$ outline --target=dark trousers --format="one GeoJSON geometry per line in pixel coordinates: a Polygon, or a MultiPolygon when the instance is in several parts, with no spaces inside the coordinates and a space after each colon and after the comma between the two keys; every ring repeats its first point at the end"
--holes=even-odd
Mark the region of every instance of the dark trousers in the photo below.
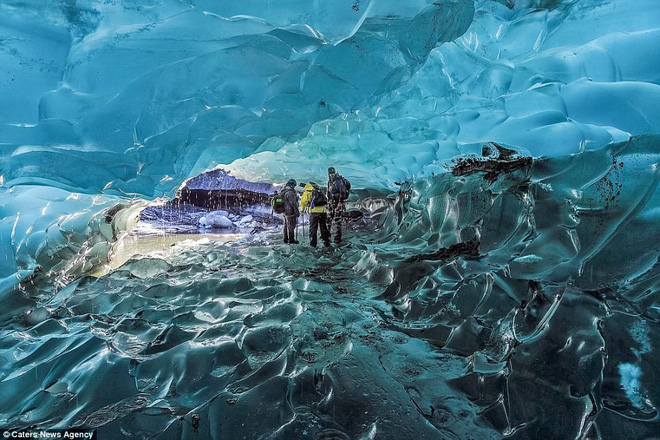
{"type": "Polygon", "coordinates": [[[334,241],[337,245],[341,242],[342,236],[342,232],[343,216],[346,209],[345,207],[345,203],[339,202],[336,204],[327,205],[326,209],[328,209],[328,219],[329,223],[328,227],[332,234],[332,228],[334,224],[334,241]]]}
{"type": "Polygon", "coordinates": [[[330,245],[330,232],[327,225],[327,216],[325,212],[322,213],[310,213],[310,245],[316,248],[317,244],[317,232],[319,228],[320,230],[321,239],[326,247],[330,245]]]}
{"type": "Polygon", "coordinates": [[[296,242],[295,235],[295,231],[297,223],[297,215],[283,215],[283,239],[284,243],[292,243],[296,242]]]}

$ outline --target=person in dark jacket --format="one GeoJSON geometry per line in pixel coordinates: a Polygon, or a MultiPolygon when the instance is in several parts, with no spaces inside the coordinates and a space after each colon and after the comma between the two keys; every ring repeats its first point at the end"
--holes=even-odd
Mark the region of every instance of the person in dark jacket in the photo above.
{"type": "Polygon", "coordinates": [[[331,232],[333,224],[335,228],[334,235],[334,240],[335,244],[340,244],[342,237],[342,226],[344,214],[346,210],[345,200],[348,198],[348,194],[350,190],[350,183],[342,176],[337,173],[334,167],[328,167],[328,174],[327,195],[328,203],[326,208],[328,213],[329,228],[331,232]]]}
{"type": "Polygon", "coordinates": [[[325,247],[330,247],[330,233],[327,224],[326,204],[327,206],[326,191],[322,189],[315,183],[312,182],[305,185],[305,189],[300,201],[301,211],[309,213],[310,217],[309,230],[310,240],[310,244],[313,248],[317,246],[317,233],[320,228],[320,235],[325,247]]]}
{"type": "Polygon", "coordinates": [[[300,243],[295,238],[295,231],[297,224],[297,219],[300,213],[299,208],[298,195],[295,189],[297,182],[293,179],[289,179],[286,184],[281,193],[284,205],[283,220],[284,224],[283,231],[283,243],[296,244],[300,243]]]}

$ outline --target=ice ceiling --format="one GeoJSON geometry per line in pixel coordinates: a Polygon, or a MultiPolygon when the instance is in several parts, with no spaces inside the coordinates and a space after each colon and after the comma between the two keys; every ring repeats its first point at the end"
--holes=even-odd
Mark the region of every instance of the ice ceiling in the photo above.
{"type": "MultiPolygon", "coordinates": [[[[632,310],[656,321],[660,316],[657,299],[657,269],[660,195],[657,191],[660,117],[660,4],[657,0],[439,0],[281,0],[20,1],[4,0],[0,5],[0,246],[6,258],[0,260],[0,289],[3,301],[13,296],[20,282],[67,263],[84,248],[87,262],[104,258],[117,231],[129,223],[132,212],[120,209],[136,200],[172,196],[183,180],[221,164],[237,176],[253,180],[318,179],[331,164],[361,189],[379,191],[399,190],[398,183],[408,180],[413,209],[399,215],[403,248],[392,247],[391,253],[424,243],[426,253],[477,237],[490,258],[490,265],[518,279],[537,280],[592,291],[636,281],[637,290],[627,298],[632,310]],[[487,190],[469,178],[459,185],[433,181],[457,155],[480,154],[484,142],[501,143],[535,159],[534,170],[487,190]],[[495,212],[516,211],[514,217],[498,217],[481,208],[485,191],[495,212]]],[[[406,280],[406,271],[398,271],[384,295],[396,303],[414,290],[420,298],[432,291],[406,280]]],[[[639,411],[649,409],[632,360],[628,383],[639,411]]],[[[605,313],[594,301],[575,294],[571,301],[589,303],[580,321],[584,326],[605,313]]],[[[476,267],[475,286],[494,282],[487,267],[476,267]]],[[[357,259],[371,278],[380,276],[371,263],[369,255],[357,259]]],[[[592,365],[578,365],[591,382],[599,380],[592,365]]],[[[465,318],[466,333],[476,335],[479,323],[465,318]]],[[[578,390],[581,405],[600,397],[578,390]]],[[[528,339],[536,338],[544,323],[529,328],[528,339]]],[[[602,340],[591,340],[586,349],[598,353],[602,340]]],[[[416,306],[404,300],[399,306],[414,315],[416,306]]],[[[516,315],[498,323],[516,329],[516,315]]],[[[649,339],[641,323],[636,341],[649,339]]],[[[498,287],[514,298],[515,288],[498,287]]]]}

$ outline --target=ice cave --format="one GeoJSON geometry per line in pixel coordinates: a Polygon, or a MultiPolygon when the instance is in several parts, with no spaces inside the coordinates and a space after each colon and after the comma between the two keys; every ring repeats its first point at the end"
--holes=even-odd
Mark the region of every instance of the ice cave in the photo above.
{"type": "Polygon", "coordinates": [[[660,435],[660,9],[659,0],[17,0],[0,1],[0,249],[0,429],[3,438],[66,437],[108,439],[315,439],[322,440],[420,439],[659,439],[660,435]],[[326,185],[329,166],[351,181],[340,244],[310,247],[309,214],[301,213],[295,231],[299,244],[282,242],[283,218],[272,210],[268,199],[290,179],[326,185]]]}

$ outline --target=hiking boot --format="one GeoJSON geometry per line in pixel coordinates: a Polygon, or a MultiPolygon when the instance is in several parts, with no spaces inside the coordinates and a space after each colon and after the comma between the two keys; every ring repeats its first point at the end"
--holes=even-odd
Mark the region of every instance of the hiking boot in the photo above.
{"type": "Polygon", "coordinates": [[[290,240],[290,244],[299,244],[299,241],[295,240],[291,241],[290,240]]]}

